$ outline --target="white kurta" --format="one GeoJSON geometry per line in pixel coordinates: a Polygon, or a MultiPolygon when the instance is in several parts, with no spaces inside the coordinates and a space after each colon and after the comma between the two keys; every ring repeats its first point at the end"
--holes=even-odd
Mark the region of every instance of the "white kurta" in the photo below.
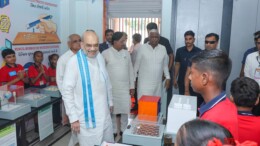
{"type": "Polygon", "coordinates": [[[130,55],[128,51],[123,49],[119,51],[118,51],[112,47],[110,47],[110,48],[102,52],[102,54],[104,58],[106,63],[106,67],[111,81],[112,87],[113,101],[114,107],[113,114],[121,114],[121,113],[125,114],[129,114],[131,102],[130,101],[130,94],[129,90],[134,88],[134,77],[133,66],[131,60],[130,55]]]}
{"type": "Polygon", "coordinates": [[[138,76],[138,82],[137,89],[138,99],[143,95],[161,96],[162,90],[161,92],[162,86],[162,80],[163,72],[166,79],[170,79],[170,77],[168,67],[168,63],[169,61],[167,53],[165,47],[159,44],[154,48],[147,43],[143,45],[142,45],[139,50],[137,54],[136,61],[134,66],[134,70],[135,76],[138,76]]]}
{"type": "Polygon", "coordinates": [[[245,76],[255,80],[260,86],[260,76],[259,72],[260,68],[260,56],[258,51],[252,53],[247,56],[245,64],[244,73],[245,76]],[[258,57],[258,61],[257,59],[258,57]]]}
{"type": "Polygon", "coordinates": [[[105,81],[103,73],[107,74],[105,67],[105,63],[103,58],[101,54],[99,53],[95,59],[88,58],[88,63],[92,88],[93,104],[96,122],[96,128],[91,128],[87,129],[85,124],[84,107],[83,103],[82,86],[82,82],[80,72],[78,65],[77,55],[75,55],[69,60],[65,71],[63,83],[63,99],[65,104],[66,112],[68,116],[71,124],[76,121],[79,120],[80,124],[80,134],[77,135],[80,145],[87,146],[100,145],[103,140],[109,141],[113,141],[113,137],[112,124],[110,115],[109,106],[113,106],[112,100],[111,85],[109,79],[105,81]],[[98,63],[96,58],[98,58],[102,60],[101,64],[98,63]]]}
{"type": "MultiPolygon", "coordinates": [[[[63,78],[64,76],[66,65],[68,61],[74,54],[70,49],[69,50],[64,53],[64,54],[60,56],[57,63],[56,72],[56,82],[60,92],[62,93],[63,78]]],[[[72,134],[69,144],[69,146],[76,145],[74,144],[78,143],[78,140],[74,138],[75,136],[76,135],[72,134]]],[[[66,114],[64,104],[61,105],[62,113],[62,118],[64,121],[63,117],[64,118],[66,114]]],[[[65,124],[64,122],[63,124],[65,124]]]]}
{"type": "Polygon", "coordinates": [[[60,56],[57,63],[56,72],[56,79],[57,85],[61,93],[62,91],[62,86],[64,74],[66,66],[66,65],[68,61],[74,54],[70,49],[69,50],[65,52],[62,56],[60,56]]]}

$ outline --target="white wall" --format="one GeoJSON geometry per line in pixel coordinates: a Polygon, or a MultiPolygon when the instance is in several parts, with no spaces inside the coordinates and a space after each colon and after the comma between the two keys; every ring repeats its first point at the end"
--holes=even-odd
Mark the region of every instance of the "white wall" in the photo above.
{"type": "Polygon", "coordinates": [[[60,19],[61,23],[60,29],[61,27],[61,39],[62,43],[61,48],[61,54],[62,54],[68,49],[67,44],[67,39],[70,34],[75,33],[82,35],[83,32],[88,29],[92,29],[95,30],[101,41],[103,29],[102,31],[103,19],[103,0],[60,0],[61,4],[61,17],[60,19]]]}
{"type": "Polygon", "coordinates": [[[244,52],[249,48],[251,48],[255,46],[254,44],[253,33],[260,29],[260,0],[250,0],[250,2],[247,0],[236,0],[233,5],[233,9],[232,26],[231,31],[230,48],[229,55],[232,61],[232,70],[231,74],[227,83],[227,91],[229,91],[231,82],[236,78],[239,77],[240,70],[242,65],[241,63],[243,56],[244,52]]]}
{"type": "Polygon", "coordinates": [[[171,21],[172,15],[171,17],[172,11],[172,0],[162,0],[162,9],[161,24],[161,35],[169,39],[170,40],[171,35],[171,31],[168,30],[171,30],[171,25],[172,27],[171,21]]]}
{"type": "Polygon", "coordinates": [[[196,38],[195,45],[200,48],[204,50],[204,41],[205,35],[209,33],[214,32],[220,35],[221,31],[222,16],[223,6],[223,1],[217,0],[201,0],[197,1],[191,0],[178,0],[177,3],[177,18],[176,23],[177,21],[176,30],[176,43],[174,47],[176,52],[176,49],[185,45],[184,42],[184,33],[189,30],[191,30],[195,32],[195,40],[196,38]]]}

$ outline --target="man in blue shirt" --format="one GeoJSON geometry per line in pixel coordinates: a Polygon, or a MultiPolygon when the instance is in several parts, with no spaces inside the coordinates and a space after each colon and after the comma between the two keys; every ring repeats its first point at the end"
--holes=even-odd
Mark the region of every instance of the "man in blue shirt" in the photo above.
{"type": "Polygon", "coordinates": [[[182,47],[177,49],[175,60],[175,71],[173,80],[173,84],[176,89],[179,88],[179,93],[180,95],[184,95],[185,87],[184,81],[187,68],[190,62],[190,58],[194,56],[196,54],[202,50],[194,45],[195,37],[194,39],[195,34],[193,31],[189,30],[190,31],[185,32],[184,36],[185,40],[185,46],[182,47]]]}

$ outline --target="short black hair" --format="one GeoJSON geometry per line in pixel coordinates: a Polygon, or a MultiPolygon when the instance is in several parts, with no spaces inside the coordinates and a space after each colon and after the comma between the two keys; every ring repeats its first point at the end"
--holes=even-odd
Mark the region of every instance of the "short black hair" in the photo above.
{"type": "Polygon", "coordinates": [[[206,35],[205,38],[205,39],[209,37],[213,37],[211,36],[215,37],[215,38],[218,43],[219,39],[219,35],[215,33],[210,33],[206,35]]]}
{"type": "Polygon", "coordinates": [[[15,51],[11,49],[6,49],[2,50],[2,54],[1,52],[3,58],[4,58],[8,55],[13,54],[15,54],[15,51]]]}
{"type": "Polygon", "coordinates": [[[106,35],[111,32],[113,33],[115,32],[111,29],[107,29],[105,32],[105,36],[106,35]]]}
{"type": "Polygon", "coordinates": [[[33,58],[35,58],[36,54],[40,53],[43,54],[43,52],[41,51],[35,51],[33,55],[33,58]]]}
{"type": "Polygon", "coordinates": [[[184,37],[189,35],[193,37],[195,36],[195,34],[192,30],[188,30],[190,31],[187,31],[184,33],[184,37]]]}
{"type": "Polygon", "coordinates": [[[254,33],[254,39],[256,42],[258,38],[259,40],[260,36],[260,31],[258,31],[254,33]]]}
{"type": "Polygon", "coordinates": [[[59,57],[59,55],[57,54],[52,54],[48,56],[48,60],[50,61],[55,57],[59,57]]]}
{"type": "Polygon", "coordinates": [[[228,56],[227,54],[220,50],[215,49],[213,50],[204,50],[198,53],[191,58],[191,62],[195,64],[195,68],[200,71],[209,71],[213,72],[213,74],[215,81],[216,85],[221,88],[228,78],[230,74],[232,66],[232,62],[228,56]]]}
{"type": "Polygon", "coordinates": [[[142,38],[141,34],[137,33],[135,33],[132,37],[132,39],[139,43],[140,43],[142,38]]]}
{"type": "Polygon", "coordinates": [[[55,67],[54,65],[53,67],[53,63],[52,65],[51,60],[55,57],[59,58],[59,55],[57,54],[52,54],[48,56],[49,63],[50,67],[54,69],[55,67]]]}
{"type": "Polygon", "coordinates": [[[232,81],[231,85],[231,89],[230,89],[232,97],[233,97],[234,101],[237,106],[246,107],[250,107],[250,108],[254,107],[256,102],[259,97],[259,91],[260,91],[258,83],[254,80],[250,78],[246,77],[240,77],[242,78],[238,78],[232,81]]]}
{"type": "Polygon", "coordinates": [[[116,41],[120,40],[123,36],[123,32],[115,32],[112,37],[112,45],[114,45],[114,41],[116,41]]]}
{"type": "Polygon", "coordinates": [[[225,143],[227,139],[232,139],[233,137],[232,135],[227,129],[220,125],[219,124],[204,120],[196,119],[195,120],[189,121],[183,124],[179,129],[176,136],[176,140],[175,143],[179,146],[205,146],[207,145],[209,141],[213,140],[213,138],[219,139],[222,143],[225,143]]]}
{"type": "Polygon", "coordinates": [[[148,29],[146,30],[158,29],[157,24],[153,22],[149,22],[151,23],[148,23],[146,28],[148,29]]]}

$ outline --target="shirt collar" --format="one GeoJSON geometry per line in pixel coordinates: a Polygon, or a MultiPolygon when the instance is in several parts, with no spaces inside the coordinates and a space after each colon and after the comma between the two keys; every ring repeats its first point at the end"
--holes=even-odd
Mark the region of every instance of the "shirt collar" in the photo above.
{"type": "Polygon", "coordinates": [[[188,51],[187,47],[185,45],[185,50],[188,52],[193,52],[195,48],[195,46],[194,44],[191,50],[192,51],[188,51]]]}
{"type": "Polygon", "coordinates": [[[249,116],[254,116],[251,111],[238,111],[238,115],[249,116]]]}
{"type": "Polygon", "coordinates": [[[106,43],[108,46],[109,47],[113,46],[107,41],[106,42],[106,43]]]}
{"type": "Polygon", "coordinates": [[[222,92],[217,96],[207,103],[203,102],[201,105],[200,110],[199,108],[200,117],[206,112],[212,108],[217,104],[222,101],[226,99],[226,92],[224,91],[222,92]]]}
{"type": "MultiPolygon", "coordinates": [[[[11,66],[6,63],[6,65],[8,68],[12,68],[12,66],[11,66]]],[[[14,64],[14,67],[17,67],[17,64],[14,64]]]]}

